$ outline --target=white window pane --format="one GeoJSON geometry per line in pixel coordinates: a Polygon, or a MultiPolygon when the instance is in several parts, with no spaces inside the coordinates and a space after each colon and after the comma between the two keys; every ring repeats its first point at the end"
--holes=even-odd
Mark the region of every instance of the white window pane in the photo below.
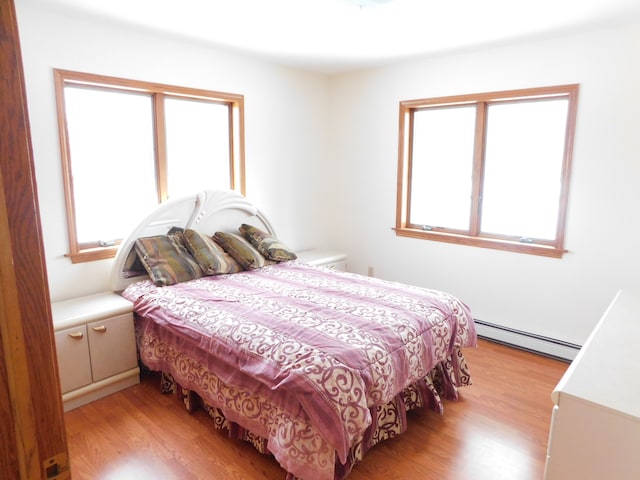
{"type": "Polygon", "coordinates": [[[422,110],[414,112],[414,117],[410,223],[455,229],[468,230],[471,203],[474,139],[476,108],[472,106],[422,110]]]}
{"type": "Polygon", "coordinates": [[[481,227],[482,232],[545,239],[555,239],[562,181],[562,171],[568,103],[566,99],[550,100],[489,106],[488,118],[481,227]]]}
{"type": "Polygon", "coordinates": [[[155,180],[152,103],[149,95],[126,93],[69,86],[65,86],[65,104],[70,150],[77,235],[78,243],[115,240],[124,238],[143,214],[157,204],[155,180]]]}
{"type": "Polygon", "coordinates": [[[229,106],[211,102],[168,98],[165,102],[167,141],[167,169],[169,197],[177,197],[192,194],[198,191],[208,189],[230,189],[230,149],[229,106]]]}

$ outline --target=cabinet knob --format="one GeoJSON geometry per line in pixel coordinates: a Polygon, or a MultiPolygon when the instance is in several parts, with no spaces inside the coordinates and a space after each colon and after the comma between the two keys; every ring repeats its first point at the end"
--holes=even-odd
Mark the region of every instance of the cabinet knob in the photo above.
{"type": "Polygon", "coordinates": [[[77,339],[82,339],[83,337],[83,332],[79,331],[75,331],[77,332],[71,332],[67,334],[72,338],[77,339]]]}
{"type": "Polygon", "coordinates": [[[104,333],[107,331],[107,327],[105,325],[101,325],[99,326],[93,327],[93,330],[100,333],[104,333]]]}

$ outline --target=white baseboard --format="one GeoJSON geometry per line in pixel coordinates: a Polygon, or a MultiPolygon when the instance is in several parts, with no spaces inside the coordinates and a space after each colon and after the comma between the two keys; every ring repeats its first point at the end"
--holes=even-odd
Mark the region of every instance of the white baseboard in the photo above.
{"type": "Polygon", "coordinates": [[[475,319],[477,336],[509,345],[518,348],[566,361],[573,361],[582,346],[567,342],[502,326],[475,319]]]}

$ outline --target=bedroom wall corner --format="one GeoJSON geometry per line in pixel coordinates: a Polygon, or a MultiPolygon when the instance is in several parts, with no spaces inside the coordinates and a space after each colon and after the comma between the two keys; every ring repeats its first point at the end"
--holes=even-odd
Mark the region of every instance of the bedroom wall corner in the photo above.
{"type": "Polygon", "coordinates": [[[635,289],[639,283],[640,254],[636,245],[640,227],[634,208],[640,204],[640,163],[636,161],[640,146],[635,126],[640,101],[639,22],[630,22],[595,31],[572,32],[548,38],[458,52],[399,63],[392,66],[333,77],[331,82],[333,162],[341,180],[334,203],[343,207],[337,213],[331,239],[334,246],[348,253],[350,270],[365,274],[371,266],[379,277],[453,292],[469,304],[476,318],[493,324],[578,345],[582,344],[617,291],[622,288],[635,289]],[[571,83],[581,84],[566,237],[567,254],[561,260],[394,236],[392,228],[395,224],[399,100],[404,100],[571,83]]]}
{"type": "MultiPolygon", "coordinates": [[[[260,207],[273,223],[279,236],[294,249],[308,248],[323,240],[327,230],[322,221],[322,181],[316,181],[323,173],[327,148],[328,78],[322,75],[294,70],[251,57],[180,38],[137,29],[68,11],[49,9],[43,2],[17,0],[16,7],[21,36],[28,104],[32,127],[33,147],[51,297],[53,301],[108,290],[112,259],[74,265],[65,257],[68,247],[52,70],[57,68],[242,94],[245,98],[245,133],[247,196],[260,207]]],[[[114,194],[122,189],[114,185],[114,194]]]]}

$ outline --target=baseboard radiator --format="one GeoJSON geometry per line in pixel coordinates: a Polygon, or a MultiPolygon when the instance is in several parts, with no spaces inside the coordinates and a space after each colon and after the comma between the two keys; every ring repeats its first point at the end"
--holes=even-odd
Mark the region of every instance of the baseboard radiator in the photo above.
{"type": "Polygon", "coordinates": [[[543,336],[506,327],[475,319],[476,329],[478,336],[482,338],[511,346],[561,360],[571,362],[575,357],[582,346],[579,345],[543,336]]]}

